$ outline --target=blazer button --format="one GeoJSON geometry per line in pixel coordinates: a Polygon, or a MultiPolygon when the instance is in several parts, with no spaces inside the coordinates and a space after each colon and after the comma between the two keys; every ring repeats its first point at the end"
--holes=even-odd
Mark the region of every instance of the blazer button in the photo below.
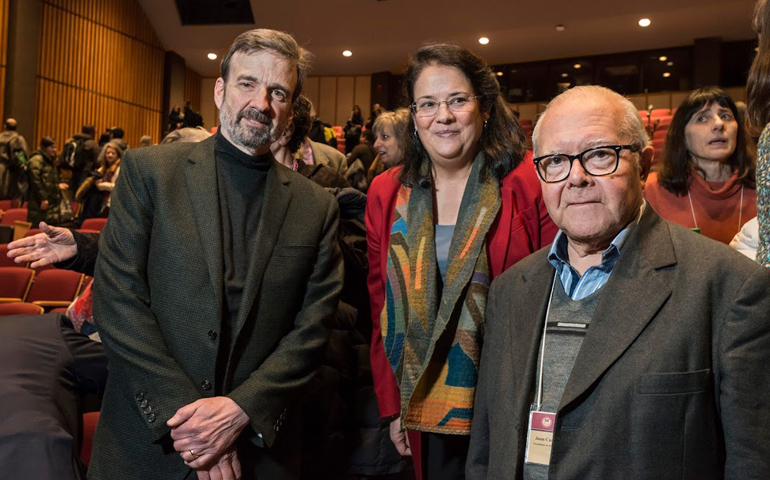
{"type": "Polygon", "coordinates": [[[151,413],[152,409],[150,406],[146,406],[148,407],[143,408],[142,412],[146,415],[151,413]]]}
{"type": "Polygon", "coordinates": [[[203,380],[200,385],[202,389],[206,391],[210,391],[212,387],[211,382],[208,380],[203,380]]]}
{"type": "Polygon", "coordinates": [[[140,405],[140,408],[144,408],[148,406],[148,401],[145,399],[141,401],[139,405],[140,405]]]}
{"type": "Polygon", "coordinates": [[[138,402],[143,400],[144,398],[144,392],[140,392],[136,394],[135,398],[138,402]]]}
{"type": "Polygon", "coordinates": [[[156,417],[155,414],[150,414],[147,419],[149,423],[153,423],[154,422],[156,417]]]}
{"type": "Polygon", "coordinates": [[[217,338],[217,332],[210,330],[208,333],[208,338],[209,336],[210,340],[215,341],[217,338]]]}

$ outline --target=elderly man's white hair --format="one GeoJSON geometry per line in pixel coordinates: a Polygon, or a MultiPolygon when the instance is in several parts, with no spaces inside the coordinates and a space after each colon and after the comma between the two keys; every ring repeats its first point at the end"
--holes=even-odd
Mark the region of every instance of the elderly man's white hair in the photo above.
{"type": "Polygon", "coordinates": [[[620,137],[629,139],[629,144],[635,145],[643,149],[651,143],[645,130],[643,122],[635,105],[625,97],[607,88],[599,86],[576,86],[555,97],[546,107],[539,119],[534,129],[532,139],[535,158],[540,155],[539,130],[544,118],[548,115],[551,109],[568,101],[589,101],[593,98],[600,97],[617,104],[624,110],[618,126],[618,133],[620,137]]]}

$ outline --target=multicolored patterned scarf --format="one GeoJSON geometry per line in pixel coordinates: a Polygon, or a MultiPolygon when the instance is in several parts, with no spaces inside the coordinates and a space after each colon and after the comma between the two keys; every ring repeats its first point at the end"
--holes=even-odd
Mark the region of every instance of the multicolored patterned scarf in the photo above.
{"type": "Polygon", "coordinates": [[[479,173],[484,159],[478,154],[466,185],[449,251],[448,263],[443,290],[436,260],[432,189],[417,186],[410,188],[402,186],[398,193],[388,251],[385,307],[381,314],[381,325],[386,355],[399,383],[401,399],[401,415],[403,428],[450,434],[469,434],[470,430],[486,303],[490,279],[485,237],[500,208],[499,182],[491,176],[484,182],[480,182],[479,173]]]}

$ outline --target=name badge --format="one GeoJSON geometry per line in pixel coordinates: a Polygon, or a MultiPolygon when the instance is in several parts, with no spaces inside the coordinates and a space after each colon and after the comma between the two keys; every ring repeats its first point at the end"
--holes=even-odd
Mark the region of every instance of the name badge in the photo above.
{"type": "Polygon", "coordinates": [[[537,411],[531,411],[530,414],[527,437],[527,447],[525,453],[525,463],[544,465],[549,465],[551,455],[553,436],[553,432],[556,418],[556,414],[547,412],[537,411]]]}

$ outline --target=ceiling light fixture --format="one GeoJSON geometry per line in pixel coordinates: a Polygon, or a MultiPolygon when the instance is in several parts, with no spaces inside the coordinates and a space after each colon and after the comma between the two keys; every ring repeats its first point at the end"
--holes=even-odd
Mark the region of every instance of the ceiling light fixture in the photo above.
{"type": "Polygon", "coordinates": [[[660,56],[658,59],[659,61],[664,62],[668,60],[667,56],[660,56]]]}
{"type": "Polygon", "coordinates": [[[664,74],[663,72],[663,77],[667,78],[671,76],[671,73],[669,72],[665,72],[664,74]]]}
{"type": "Polygon", "coordinates": [[[350,57],[352,56],[352,52],[350,50],[346,50],[342,52],[342,55],[345,57],[350,57]]]}
{"type": "Polygon", "coordinates": [[[208,53],[207,55],[208,59],[212,60],[216,60],[218,58],[216,54],[214,53],[208,53]]]}
{"type": "Polygon", "coordinates": [[[579,63],[577,63],[573,65],[574,70],[575,69],[579,69],[582,68],[582,65],[579,63]]]}
{"type": "Polygon", "coordinates": [[[487,45],[490,41],[487,37],[480,37],[478,41],[479,43],[483,45],[487,45]]]}
{"type": "Polygon", "coordinates": [[[638,25],[641,27],[645,28],[650,26],[651,24],[651,20],[648,18],[643,18],[638,21],[638,25]]]}
{"type": "Polygon", "coordinates": [[[563,24],[558,24],[555,26],[555,30],[558,32],[563,32],[566,30],[566,26],[563,24]]]}
{"type": "Polygon", "coordinates": [[[562,78],[566,78],[568,77],[568,73],[562,73],[561,76],[562,78]]]}
{"type": "Polygon", "coordinates": [[[667,66],[673,66],[674,64],[674,62],[669,61],[668,63],[667,61],[667,66]]]}
{"type": "Polygon", "coordinates": [[[500,77],[504,76],[503,75],[503,72],[502,71],[498,71],[497,73],[496,71],[496,75],[500,77]]]}

